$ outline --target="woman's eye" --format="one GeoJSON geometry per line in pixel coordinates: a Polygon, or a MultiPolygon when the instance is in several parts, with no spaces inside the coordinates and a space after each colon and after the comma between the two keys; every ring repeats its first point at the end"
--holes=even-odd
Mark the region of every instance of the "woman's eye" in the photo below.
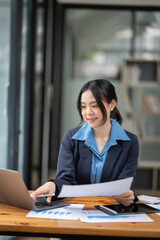
{"type": "Polygon", "coordinates": [[[86,106],[81,106],[82,109],[86,108],[84,107],[86,106]]]}

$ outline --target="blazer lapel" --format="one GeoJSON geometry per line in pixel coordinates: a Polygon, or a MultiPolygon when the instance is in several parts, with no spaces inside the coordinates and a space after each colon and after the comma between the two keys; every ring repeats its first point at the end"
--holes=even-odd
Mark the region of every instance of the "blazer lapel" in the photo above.
{"type": "Polygon", "coordinates": [[[102,183],[103,181],[107,181],[113,168],[116,163],[117,159],[119,155],[122,150],[121,146],[120,145],[116,145],[112,147],[111,147],[108,152],[104,166],[102,173],[101,179],[102,183]]]}
{"type": "Polygon", "coordinates": [[[85,172],[84,176],[83,177],[85,181],[91,183],[91,179],[90,175],[91,171],[92,157],[92,151],[82,142],[80,142],[80,152],[81,152],[80,154],[81,158],[80,156],[81,161],[80,159],[81,163],[81,171],[83,168],[83,173],[85,172]]]}

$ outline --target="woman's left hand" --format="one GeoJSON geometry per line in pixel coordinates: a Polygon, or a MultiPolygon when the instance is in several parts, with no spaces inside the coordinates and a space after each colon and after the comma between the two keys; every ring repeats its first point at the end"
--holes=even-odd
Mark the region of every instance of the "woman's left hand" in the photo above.
{"type": "Polygon", "coordinates": [[[133,203],[133,202],[135,198],[134,194],[132,190],[129,190],[129,191],[120,195],[116,196],[111,196],[116,200],[121,204],[122,204],[126,207],[133,203]]]}

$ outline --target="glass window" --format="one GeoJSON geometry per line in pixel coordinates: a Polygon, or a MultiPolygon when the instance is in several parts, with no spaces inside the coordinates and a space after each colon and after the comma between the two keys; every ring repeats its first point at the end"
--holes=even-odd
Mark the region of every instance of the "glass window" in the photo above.
{"type": "MultiPolygon", "coordinates": [[[[38,4],[36,12],[36,20],[35,55],[34,75],[33,88],[33,120],[32,145],[33,143],[32,149],[32,153],[31,160],[33,158],[31,175],[34,170],[33,168],[38,168],[41,157],[41,140],[42,118],[43,108],[42,110],[43,102],[42,103],[43,98],[43,84],[44,78],[43,74],[44,70],[44,58],[43,51],[45,34],[44,23],[44,8],[39,5],[38,4]]],[[[21,72],[21,79],[20,114],[20,124],[19,145],[18,166],[18,170],[23,173],[24,165],[25,167],[24,157],[25,151],[24,147],[25,141],[25,131],[26,123],[25,121],[28,116],[26,114],[26,83],[27,79],[26,76],[27,68],[27,64],[28,44],[28,36],[29,32],[28,19],[29,10],[28,5],[28,0],[26,1],[24,0],[23,9],[22,35],[22,39],[21,72]]],[[[32,92],[30,92],[31,98],[32,96],[32,92]]],[[[33,172],[34,177],[36,172],[33,172]]],[[[44,1],[38,1],[40,3],[44,1]]],[[[36,180],[39,178],[33,178],[36,180]]]]}
{"type": "Polygon", "coordinates": [[[136,41],[135,50],[135,56],[137,57],[153,59],[154,58],[159,58],[160,56],[160,13],[151,11],[152,12],[142,12],[138,11],[136,14],[136,30],[135,37],[136,41]]]}
{"type": "Polygon", "coordinates": [[[22,175],[24,174],[23,170],[24,166],[23,155],[24,157],[24,130],[25,108],[25,94],[26,76],[26,71],[27,53],[27,12],[28,10],[27,5],[27,1],[25,0],[23,2],[23,9],[22,28],[22,37],[21,62],[21,70],[20,95],[20,123],[19,130],[20,128],[19,135],[19,145],[18,164],[18,169],[21,173],[22,175]]]}
{"type": "Polygon", "coordinates": [[[120,69],[122,62],[122,58],[129,56],[130,46],[130,39],[132,38],[131,19],[131,11],[109,10],[75,10],[67,9],[66,14],[65,20],[66,26],[65,39],[67,46],[71,51],[69,56],[69,51],[67,48],[68,57],[71,60],[72,66],[65,68],[71,70],[70,73],[70,78],[74,79],[89,79],[98,77],[103,77],[118,80],[120,79],[120,69]]]}
{"type": "Polygon", "coordinates": [[[4,169],[7,165],[7,140],[8,130],[7,125],[8,127],[7,108],[8,93],[9,79],[9,73],[10,53],[10,21],[11,1],[9,0],[0,0],[0,32],[1,34],[0,41],[0,90],[1,101],[0,102],[0,167],[4,169]]]}

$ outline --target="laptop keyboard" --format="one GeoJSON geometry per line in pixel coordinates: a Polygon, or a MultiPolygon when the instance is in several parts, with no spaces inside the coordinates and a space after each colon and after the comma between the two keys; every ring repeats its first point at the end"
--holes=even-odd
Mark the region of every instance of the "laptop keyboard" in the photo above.
{"type": "Polygon", "coordinates": [[[71,204],[69,203],[61,200],[55,199],[57,200],[54,200],[49,203],[48,203],[45,201],[36,201],[35,206],[33,210],[38,211],[53,209],[63,207],[68,206],[71,204]]]}

